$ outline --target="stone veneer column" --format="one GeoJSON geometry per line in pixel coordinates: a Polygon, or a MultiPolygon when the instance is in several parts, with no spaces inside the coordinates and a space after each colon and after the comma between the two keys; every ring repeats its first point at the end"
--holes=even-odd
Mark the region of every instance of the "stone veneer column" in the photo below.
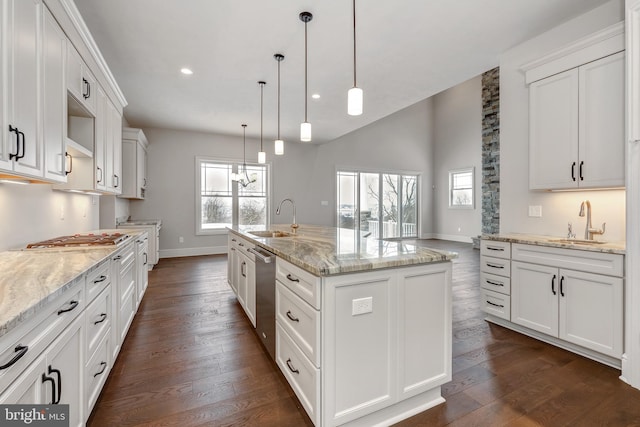
{"type": "Polygon", "coordinates": [[[500,100],[499,67],[497,67],[482,74],[482,233],[499,233],[499,224],[500,214],[499,205],[500,175],[499,171],[500,161],[500,125],[499,112],[500,100]]]}

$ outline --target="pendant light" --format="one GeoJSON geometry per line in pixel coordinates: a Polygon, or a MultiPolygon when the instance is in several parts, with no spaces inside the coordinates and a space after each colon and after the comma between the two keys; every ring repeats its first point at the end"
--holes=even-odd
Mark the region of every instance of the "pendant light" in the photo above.
{"type": "Polygon", "coordinates": [[[258,163],[263,165],[266,161],[266,154],[263,149],[263,93],[264,85],[267,83],[263,81],[257,81],[260,86],[260,94],[261,92],[260,101],[260,150],[258,154],[258,163]]]}
{"type": "Polygon", "coordinates": [[[283,59],[284,61],[284,55],[280,54],[275,54],[274,57],[278,63],[277,84],[277,138],[275,141],[275,155],[284,155],[284,142],[281,138],[280,133],[280,64],[283,59]]]}
{"type": "Polygon", "coordinates": [[[363,90],[357,87],[356,72],[356,15],[355,0],[353,0],[353,87],[348,92],[348,114],[354,116],[363,114],[363,90]]]}
{"type": "Polygon", "coordinates": [[[301,125],[300,130],[301,131],[300,136],[301,141],[306,142],[310,142],[312,138],[311,137],[311,124],[308,122],[307,115],[308,94],[307,89],[308,82],[307,75],[307,23],[312,20],[313,16],[310,12],[302,12],[299,16],[300,20],[305,23],[305,67],[304,65],[305,73],[305,114],[304,121],[301,125]]]}
{"type": "Polygon", "coordinates": [[[242,170],[235,174],[235,180],[234,178],[234,174],[232,174],[232,180],[238,181],[242,186],[246,188],[250,184],[256,181],[256,179],[251,180],[248,174],[246,163],[246,129],[247,125],[242,123],[243,131],[243,163],[242,170]]]}

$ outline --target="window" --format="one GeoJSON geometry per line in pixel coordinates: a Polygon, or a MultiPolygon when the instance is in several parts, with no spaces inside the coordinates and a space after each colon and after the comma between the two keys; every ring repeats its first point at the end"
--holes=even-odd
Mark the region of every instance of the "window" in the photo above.
{"type": "Polygon", "coordinates": [[[196,157],[196,205],[197,227],[196,234],[216,234],[226,232],[226,227],[241,225],[247,225],[266,226],[267,222],[268,190],[268,165],[246,165],[246,174],[241,164],[233,162],[216,160],[196,157]],[[242,176],[250,178],[244,180],[246,186],[232,179],[233,174],[242,172],[242,176]]]}
{"type": "Polygon", "coordinates": [[[418,236],[418,175],[411,175],[369,172],[347,171],[337,171],[337,223],[340,228],[353,229],[377,238],[402,238],[418,236]]]}
{"type": "Polygon", "coordinates": [[[449,208],[465,208],[470,209],[474,208],[474,168],[467,168],[465,169],[453,170],[449,172],[449,208]]]}

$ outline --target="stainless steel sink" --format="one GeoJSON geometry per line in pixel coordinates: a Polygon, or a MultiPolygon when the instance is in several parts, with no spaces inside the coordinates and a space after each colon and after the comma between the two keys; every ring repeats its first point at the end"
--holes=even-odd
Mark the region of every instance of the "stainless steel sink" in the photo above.
{"type": "Polygon", "coordinates": [[[276,238],[283,237],[287,237],[291,236],[291,233],[275,230],[261,230],[259,231],[250,231],[249,233],[256,236],[261,237],[276,238]]]}
{"type": "Polygon", "coordinates": [[[557,243],[571,244],[586,245],[594,245],[607,243],[603,241],[590,240],[576,239],[571,239],[561,238],[559,239],[551,239],[547,240],[550,242],[557,243]]]}

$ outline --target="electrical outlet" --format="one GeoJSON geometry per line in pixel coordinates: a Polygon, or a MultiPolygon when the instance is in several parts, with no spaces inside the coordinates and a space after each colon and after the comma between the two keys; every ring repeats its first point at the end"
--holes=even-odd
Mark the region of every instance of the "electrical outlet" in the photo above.
{"type": "Polygon", "coordinates": [[[352,300],[352,316],[364,314],[372,312],[372,297],[367,297],[365,298],[361,298],[352,300]]]}
{"type": "Polygon", "coordinates": [[[60,205],[60,220],[64,220],[65,218],[64,205],[60,205]]]}
{"type": "Polygon", "coordinates": [[[529,206],[529,210],[528,215],[530,217],[542,217],[542,206],[538,205],[531,205],[533,206],[529,206]]]}
{"type": "Polygon", "coordinates": [[[327,206],[329,205],[328,201],[321,201],[321,206],[327,206]]]}
{"type": "Polygon", "coordinates": [[[184,238],[185,237],[181,236],[179,238],[179,243],[184,243],[184,238]]]}

